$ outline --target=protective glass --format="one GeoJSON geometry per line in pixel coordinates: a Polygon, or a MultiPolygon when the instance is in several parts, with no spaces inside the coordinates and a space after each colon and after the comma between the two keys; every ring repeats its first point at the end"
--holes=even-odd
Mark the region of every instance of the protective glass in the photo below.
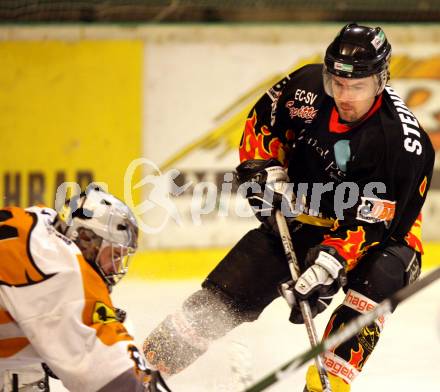
{"type": "Polygon", "coordinates": [[[387,71],[385,70],[380,73],[363,78],[346,78],[334,75],[329,72],[325,66],[323,72],[323,80],[325,92],[330,96],[336,100],[343,101],[351,101],[351,102],[367,100],[373,98],[382,93],[386,83],[387,77],[387,71]]]}

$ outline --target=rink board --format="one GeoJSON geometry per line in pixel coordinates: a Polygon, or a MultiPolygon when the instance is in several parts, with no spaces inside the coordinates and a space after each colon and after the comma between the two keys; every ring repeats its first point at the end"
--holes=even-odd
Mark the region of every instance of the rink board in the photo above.
{"type": "MultiPolygon", "coordinates": [[[[212,249],[198,249],[141,251],[134,258],[130,267],[128,278],[138,279],[159,280],[200,279],[205,277],[228,252],[229,248],[216,248],[212,249]]],[[[425,253],[423,257],[423,270],[431,268],[440,264],[440,243],[427,242],[424,246],[425,253]]]]}
{"type": "MultiPolygon", "coordinates": [[[[238,217],[237,210],[248,203],[232,192],[226,214],[222,215],[220,199],[216,199],[211,212],[197,214],[197,204],[201,205],[205,195],[196,192],[204,184],[211,184],[219,193],[224,184],[223,175],[233,170],[238,163],[237,149],[246,113],[258,97],[278,79],[305,63],[321,61],[323,50],[339,29],[340,24],[299,24],[292,25],[217,25],[157,26],[151,25],[125,26],[4,26],[0,28],[0,81],[4,87],[0,93],[0,140],[5,147],[0,165],[0,196],[26,206],[40,196],[47,205],[52,206],[57,183],[63,178],[68,181],[93,180],[107,183],[111,191],[133,206],[140,220],[142,233],[140,250],[129,276],[156,279],[181,279],[205,276],[243,234],[257,224],[255,217],[238,217]],[[165,207],[151,200],[148,183],[135,189],[137,177],[127,176],[128,168],[137,158],[144,158],[156,165],[161,178],[172,170],[180,171],[180,184],[190,184],[189,190],[169,200],[178,213],[171,219],[165,207]],[[151,201],[154,207],[140,203],[151,201]],[[146,233],[151,226],[155,233],[146,233]]],[[[393,45],[392,84],[409,103],[411,108],[429,132],[440,131],[438,104],[440,97],[440,27],[436,25],[385,25],[386,31],[393,45]]],[[[440,182],[435,180],[424,213],[423,233],[425,240],[437,241],[440,224],[440,182]]],[[[439,264],[438,246],[428,244],[424,266],[439,264]]],[[[136,168],[146,177],[151,169],[144,164],[136,168]]]]}

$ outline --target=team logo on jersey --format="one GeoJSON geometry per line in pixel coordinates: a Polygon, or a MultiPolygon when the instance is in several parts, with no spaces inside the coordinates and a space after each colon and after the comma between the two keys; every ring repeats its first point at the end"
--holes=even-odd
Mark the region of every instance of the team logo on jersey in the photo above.
{"type": "Polygon", "coordinates": [[[92,317],[93,323],[97,323],[106,324],[119,321],[118,320],[118,318],[114,310],[110,307],[103,303],[104,302],[96,301],[92,317]]]}
{"type": "Polygon", "coordinates": [[[396,202],[392,201],[374,198],[365,197],[361,197],[362,202],[357,211],[357,219],[371,223],[384,222],[387,228],[394,217],[395,213],[396,202]]]}
{"type": "Polygon", "coordinates": [[[294,106],[295,102],[296,101],[288,101],[285,106],[289,109],[289,114],[290,118],[298,117],[304,119],[306,123],[310,123],[316,117],[318,110],[313,107],[314,106],[303,105],[299,108],[294,106]]]}

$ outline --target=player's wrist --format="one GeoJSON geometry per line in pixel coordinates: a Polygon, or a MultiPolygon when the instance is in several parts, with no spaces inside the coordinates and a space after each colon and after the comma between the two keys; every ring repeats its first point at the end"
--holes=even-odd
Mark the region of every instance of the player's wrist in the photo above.
{"type": "Polygon", "coordinates": [[[337,279],[340,274],[344,270],[344,266],[342,262],[338,258],[324,250],[321,250],[318,255],[315,261],[315,264],[321,266],[333,279],[337,279]]]}

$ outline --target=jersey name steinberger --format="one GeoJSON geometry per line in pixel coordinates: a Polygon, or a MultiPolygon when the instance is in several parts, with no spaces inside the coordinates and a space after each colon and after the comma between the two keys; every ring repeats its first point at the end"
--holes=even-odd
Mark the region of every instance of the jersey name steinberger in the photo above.
{"type": "Polygon", "coordinates": [[[403,131],[406,137],[404,140],[404,149],[411,153],[415,152],[418,156],[421,154],[423,150],[422,145],[419,139],[421,135],[418,122],[414,115],[408,109],[403,101],[396,93],[391,87],[388,86],[385,88],[398,112],[403,127],[403,131]],[[416,137],[417,139],[413,138],[416,137]]]}

